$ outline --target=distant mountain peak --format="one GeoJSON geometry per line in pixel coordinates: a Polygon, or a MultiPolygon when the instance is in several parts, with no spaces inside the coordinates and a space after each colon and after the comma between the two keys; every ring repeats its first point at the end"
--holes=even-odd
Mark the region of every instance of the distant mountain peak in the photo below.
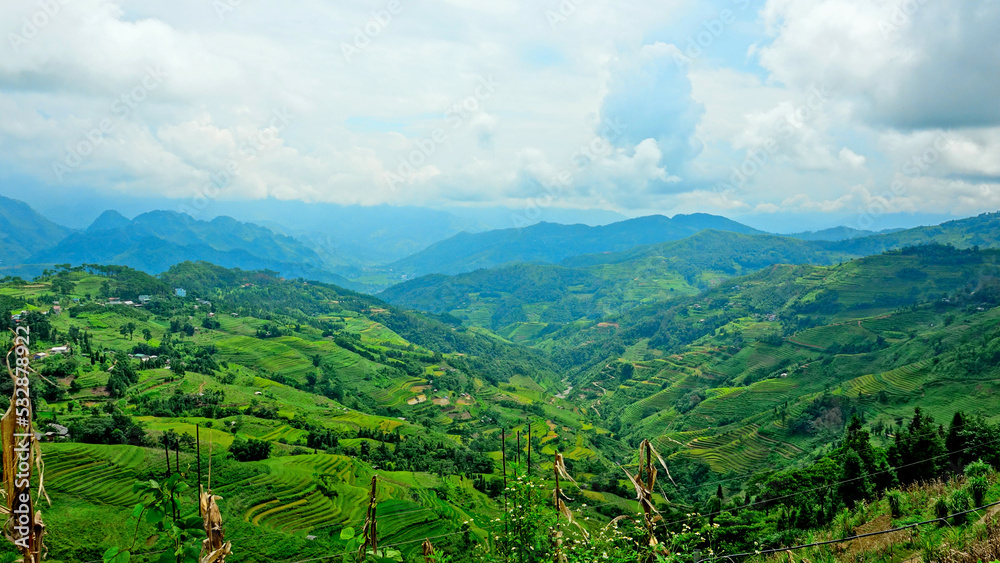
{"type": "Polygon", "coordinates": [[[94,232],[104,230],[117,230],[125,227],[132,221],[115,210],[106,210],[98,217],[94,221],[87,229],[87,232],[94,232]]]}

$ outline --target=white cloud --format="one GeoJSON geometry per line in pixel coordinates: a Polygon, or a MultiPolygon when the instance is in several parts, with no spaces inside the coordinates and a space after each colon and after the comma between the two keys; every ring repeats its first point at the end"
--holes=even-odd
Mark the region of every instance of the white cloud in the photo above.
{"type": "Polygon", "coordinates": [[[870,123],[904,128],[959,127],[1000,123],[1000,107],[996,102],[996,92],[1000,90],[1000,52],[990,47],[1000,24],[1000,2],[972,0],[942,1],[924,0],[769,0],[762,14],[775,39],[759,49],[760,60],[776,80],[795,89],[818,85],[851,101],[858,116],[870,123]]]}
{"type": "Polygon", "coordinates": [[[374,16],[387,8],[383,0],[346,3],[306,0],[291,6],[246,2],[220,19],[209,2],[154,0],[74,0],[26,39],[22,18],[33,18],[40,8],[35,0],[13,0],[0,5],[0,49],[0,162],[6,171],[46,183],[189,198],[200,193],[233,164],[240,170],[211,190],[221,198],[266,197],[369,204],[516,205],[543,199],[551,205],[637,210],[772,213],[788,209],[845,211],[882,202],[890,209],[965,212],[990,208],[1000,168],[1000,107],[996,103],[1000,54],[989,46],[1000,21],[998,2],[921,2],[914,14],[893,20],[896,3],[882,0],[769,0],[759,15],[747,10],[692,65],[678,64],[677,46],[699,30],[677,28],[686,12],[702,5],[691,0],[634,3],[503,0],[487,3],[458,0],[402,1],[400,12],[372,28],[374,16]],[[105,119],[114,129],[60,181],[52,170],[105,119]],[[768,157],[732,188],[709,188],[729,179],[763,149],[768,157]],[[921,160],[943,130],[949,137],[931,163],[921,160]],[[166,77],[154,88],[143,87],[150,68],[166,77]],[[143,99],[120,112],[121,97],[138,91],[143,99]],[[754,26],[768,26],[767,37],[741,38],[754,26]],[[365,29],[377,29],[360,48],[355,41],[365,29]],[[295,116],[276,128],[275,112],[295,116]],[[814,85],[824,89],[825,98],[815,104],[814,85]],[[264,138],[257,149],[246,151],[248,141],[264,138]],[[344,57],[345,43],[358,51],[344,57]]]}

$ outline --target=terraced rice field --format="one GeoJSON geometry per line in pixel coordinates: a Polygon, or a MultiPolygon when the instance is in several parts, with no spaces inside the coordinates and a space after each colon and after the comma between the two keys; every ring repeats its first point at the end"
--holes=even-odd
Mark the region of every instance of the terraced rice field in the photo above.
{"type": "Polygon", "coordinates": [[[387,388],[374,390],[371,395],[379,404],[389,406],[399,407],[406,404],[418,394],[413,391],[413,387],[426,383],[426,379],[420,378],[409,377],[396,379],[391,386],[387,388]]]}
{"type": "Polygon", "coordinates": [[[723,473],[730,471],[745,471],[765,464],[771,455],[777,455],[789,460],[802,451],[792,445],[760,434],[760,426],[756,424],[747,424],[736,429],[709,436],[708,435],[697,438],[688,443],[688,449],[674,454],[694,457],[703,460],[716,472],[723,473]]]}
{"type": "Polygon", "coordinates": [[[825,349],[835,344],[845,345],[850,344],[870,344],[876,340],[877,335],[853,322],[842,325],[832,325],[813,328],[795,334],[791,339],[796,343],[821,349],[825,349]]]}
{"type": "MultiPolygon", "coordinates": [[[[370,470],[346,456],[314,454],[265,461],[266,472],[216,488],[217,493],[238,499],[230,509],[241,513],[243,522],[286,533],[316,533],[320,530],[335,531],[347,526],[360,527],[367,507],[371,475],[370,470]]],[[[449,506],[437,498],[433,492],[418,485],[421,480],[430,486],[439,481],[435,478],[400,472],[379,473],[378,490],[378,504],[379,524],[385,532],[382,541],[403,541],[440,534],[443,529],[453,527],[456,519],[471,519],[471,514],[449,506]]]]}
{"type": "Polygon", "coordinates": [[[728,388],[711,390],[712,396],[701,402],[692,412],[709,418],[719,423],[726,421],[732,422],[752,417],[775,406],[779,405],[788,400],[794,399],[798,385],[793,379],[777,378],[758,382],[749,387],[728,388]]]}
{"type": "Polygon", "coordinates": [[[854,395],[873,395],[883,391],[890,395],[907,396],[922,385],[926,380],[931,362],[930,360],[924,360],[889,371],[875,374],[868,374],[848,381],[848,393],[854,395]]]}
{"type": "MultiPolygon", "coordinates": [[[[165,472],[166,466],[161,453],[155,450],[126,446],[107,446],[70,443],[65,444],[45,443],[42,450],[45,463],[45,485],[50,494],[71,495],[95,503],[117,506],[132,506],[140,499],[132,490],[136,472],[148,469],[165,472]]],[[[189,455],[181,455],[183,464],[189,455]]]]}

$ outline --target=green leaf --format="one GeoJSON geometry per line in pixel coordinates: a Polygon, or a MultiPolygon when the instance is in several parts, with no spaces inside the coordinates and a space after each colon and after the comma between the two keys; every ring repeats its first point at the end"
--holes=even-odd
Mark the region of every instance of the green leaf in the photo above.
{"type": "Polygon", "coordinates": [[[150,509],[147,513],[146,517],[146,521],[151,524],[156,524],[161,522],[165,519],[165,514],[163,510],[158,507],[155,507],[150,509]]]}
{"type": "Polygon", "coordinates": [[[132,518],[139,518],[144,508],[144,506],[142,503],[138,503],[134,508],[132,512],[132,518]]]}
{"type": "Polygon", "coordinates": [[[110,547],[104,554],[102,559],[106,562],[113,561],[119,552],[119,547],[110,547]]]}
{"type": "Polygon", "coordinates": [[[346,527],[348,528],[343,528],[340,534],[340,538],[346,541],[351,539],[355,536],[355,531],[353,527],[346,527]]]}
{"type": "Polygon", "coordinates": [[[184,529],[202,529],[204,525],[203,519],[199,516],[191,516],[182,521],[184,529]]]}
{"type": "Polygon", "coordinates": [[[192,543],[184,547],[183,560],[186,563],[199,563],[200,559],[200,545],[196,543],[192,543]]]}

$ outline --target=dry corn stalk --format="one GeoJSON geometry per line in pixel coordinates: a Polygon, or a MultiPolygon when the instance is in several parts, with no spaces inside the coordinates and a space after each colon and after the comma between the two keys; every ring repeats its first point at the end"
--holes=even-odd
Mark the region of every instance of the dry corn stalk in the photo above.
{"type": "Polygon", "coordinates": [[[648,545],[655,546],[659,543],[655,536],[654,532],[655,524],[663,518],[653,504],[652,499],[652,485],[655,481],[655,468],[649,473],[650,479],[644,479],[640,476],[633,476],[626,469],[622,468],[632,484],[636,492],[636,499],[643,511],[644,524],[646,528],[648,536],[648,545]]]}
{"type": "Polygon", "coordinates": [[[427,563],[431,563],[432,557],[435,553],[434,547],[429,540],[430,539],[426,539],[422,544],[421,548],[422,555],[427,563]]]}
{"type": "MultiPolygon", "coordinates": [[[[577,526],[585,537],[589,536],[584,528],[574,521],[572,512],[564,502],[573,500],[565,495],[560,486],[560,478],[566,479],[576,484],[576,482],[569,474],[566,468],[565,460],[562,454],[555,453],[554,468],[555,486],[553,498],[555,507],[557,512],[557,522],[560,517],[565,517],[566,521],[577,526]]],[[[563,563],[568,560],[562,550],[563,540],[563,534],[561,529],[557,526],[555,530],[556,548],[556,563],[563,563]]]]}
{"type": "Polygon", "coordinates": [[[29,376],[30,372],[27,328],[19,327],[18,332],[24,331],[24,335],[16,334],[13,346],[6,358],[8,373],[15,385],[8,409],[0,420],[0,439],[3,445],[3,474],[5,503],[1,512],[8,517],[3,530],[5,535],[22,553],[24,563],[39,563],[45,554],[44,542],[45,528],[40,512],[33,509],[30,487],[33,464],[37,471],[39,485],[38,496],[42,496],[51,504],[50,500],[44,489],[44,466],[39,442],[32,426],[32,407],[30,397],[29,376]],[[14,362],[10,362],[13,354],[14,362]]]}
{"type": "Polygon", "coordinates": [[[372,476],[369,504],[367,510],[363,531],[364,537],[364,543],[359,547],[358,557],[359,561],[363,561],[369,548],[373,552],[377,552],[377,528],[376,509],[377,501],[376,497],[377,491],[377,476],[372,476]]]}
{"type": "MultiPolygon", "coordinates": [[[[649,440],[644,440],[640,445],[640,463],[642,462],[643,450],[645,450],[645,456],[646,462],[649,467],[652,467],[651,457],[655,456],[661,466],[664,470],[668,478],[675,487],[677,483],[674,481],[664,460],[660,454],[655,449],[649,440]]],[[[665,496],[663,500],[667,500],[665,496]]]]}
{"type": "Polygon", "coordinates": [[[222,529],[222,520],[220,511],[217,503],[222,497],[213,495],[201,489],[200,494],[200,505],[204,527],[207,537],[203,542],[200,558],[200,563],[213,563],[217,562],[224,563],[225,557],[232,553],[231,542],[225,542],[222,529]]]}

